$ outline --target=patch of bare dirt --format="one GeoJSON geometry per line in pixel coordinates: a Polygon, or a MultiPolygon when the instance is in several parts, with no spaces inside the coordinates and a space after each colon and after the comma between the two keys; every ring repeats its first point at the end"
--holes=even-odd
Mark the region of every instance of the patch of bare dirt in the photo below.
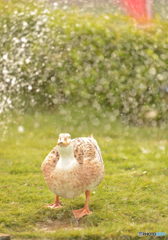
{"type": "Polygon", "coordinates": [[[80,222],[76,221],[78,220],[72,219],[61,221],[57,219],[58,220],[47,220],[47,222],[45,223],[37,223],[36,226],[36,230],[46,232],[54,232],[58,229],[71,230],[81,230],[85,229],[85,226],[81,224],[78,223],[80,222]]]}

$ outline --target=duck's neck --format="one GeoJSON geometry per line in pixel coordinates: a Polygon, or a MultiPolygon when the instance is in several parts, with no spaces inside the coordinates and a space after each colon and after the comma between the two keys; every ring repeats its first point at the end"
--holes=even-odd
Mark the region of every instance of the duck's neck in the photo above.
{"type": "Polygon", "coordinates": [[[60,155],[60,158],[57,165],[58,168],[67,169],[71,168],[72,167],[77,164],[77,162],[75,158],[74,159],[73,146],[72,144],[68,145],[67,147],[63,147],[57,146],[58,151],[60,155]]]}

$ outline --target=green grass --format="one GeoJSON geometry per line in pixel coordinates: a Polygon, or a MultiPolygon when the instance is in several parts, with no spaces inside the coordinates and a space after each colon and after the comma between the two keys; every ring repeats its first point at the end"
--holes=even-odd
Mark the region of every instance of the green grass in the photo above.
{"type": "Polygon", "coordinates": [[[13,123],[9,124],[7,134],[3,136],[3,131],[1,128],[2,136],[0,143],[0,191],[1,195],[0,200],[0,232],[11,234],[12,239],[23,239],[27,238],[34,239],[38,238],[49,239],[124,239],[138,238],[138,231],[151,232],[166,232],[168,224],[168,182],[167,178],[168,170],[168,143],[167,139],[168,135],[167,131],[157,128],[140,128],[124,126],[119,122],[109,123],[108,117],[99,116],[100,122],[98,126],[93,125],[88,109],[81,109],[75,112],[75,109],[68,108],[59,115],[58,112],[19,116],[13,117],[13,123]],[[73,209],[81,208],[85,202],[84,194],[72,200],[60,198],[64,208],[57,210],[42,208],[42,206],[54,202],[54,196],[47,187],[43,178],[40,166],[45,157],[56,144],[59,132],[69,132],[72,138],[83,136],[88,136],[93,133],[101,149],[105,167],[105,177],[102,183],[91,193],[89,205],[94,214],[86,216],[77,223],[71,213],[73,209]],[[24,126],[24,133],[18,133],[18,126],[24,126]]]}

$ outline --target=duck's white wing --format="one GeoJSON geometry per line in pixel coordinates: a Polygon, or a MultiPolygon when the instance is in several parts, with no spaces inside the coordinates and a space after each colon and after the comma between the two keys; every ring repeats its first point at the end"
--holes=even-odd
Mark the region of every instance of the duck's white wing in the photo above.
{"type": "Polygon", "coordinates": [[[72,143],[74,147],[74,156],[76,160],[77,160],[79,164],[83,164],[85,160],[86,159],[90,161],[97,159],[99,162],[103,163],[103,159],[102,158],[100,149],[95,139],[92,136],[87,138],[84,137],[72,139],[72,143]]]}
{"type": "Polygon", "coordinates": [[[93,145],[96,153],[97,160],[102,163],[103,163],[103,158],[102,160],[101,152],[96,140],[94,139],[92,135],[90,135],[92,136],[88,138],[89,140],[89,142],[90,140],[93,145]]]}

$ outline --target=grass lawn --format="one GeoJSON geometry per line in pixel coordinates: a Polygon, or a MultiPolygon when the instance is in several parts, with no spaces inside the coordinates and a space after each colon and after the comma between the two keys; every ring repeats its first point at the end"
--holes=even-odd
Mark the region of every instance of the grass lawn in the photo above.
{"type": "MultiPolygon", "coordinates": [[[[142,128],[124,126],[119,122],[111,123],[107,117],[93,117],[88,109],[81,109],[75,113],[75,109],[68,108],[60,110],[60,113],[40,114],[39,113],[13,117],[13,122],[9,125],[7,134],[3,136],[0,141],[0,232],[10,234],[13,239],[37,238],[50,239],[138,239],[138,232],[168,232],[168,139],[168,133],[165,129],[141,127],[142,128]],[[41,164],[46,156],[56,144],[59,132],[66,132],[70,133],[72,138],[83,136],[89,136],[92,132],[101,149],[105,167],[105,177],[102,183],[91,193],[89,205],[93,214],[85,217],[77,222],[71,213],[72,210],[82,208],[85,202],[85,198],[84,194],[74,199],[70,200],[61,198],[63,208],[57,210],[42,208],[42,206],[53,202],[55,196],[50,191],[46,185],[41,172],[41,164]],[[18,132],[18,126],[22,126],[24,130],[20,127],[18,132]]],[[[3,135],[3,128],[0,133],[3,135]]]]}

